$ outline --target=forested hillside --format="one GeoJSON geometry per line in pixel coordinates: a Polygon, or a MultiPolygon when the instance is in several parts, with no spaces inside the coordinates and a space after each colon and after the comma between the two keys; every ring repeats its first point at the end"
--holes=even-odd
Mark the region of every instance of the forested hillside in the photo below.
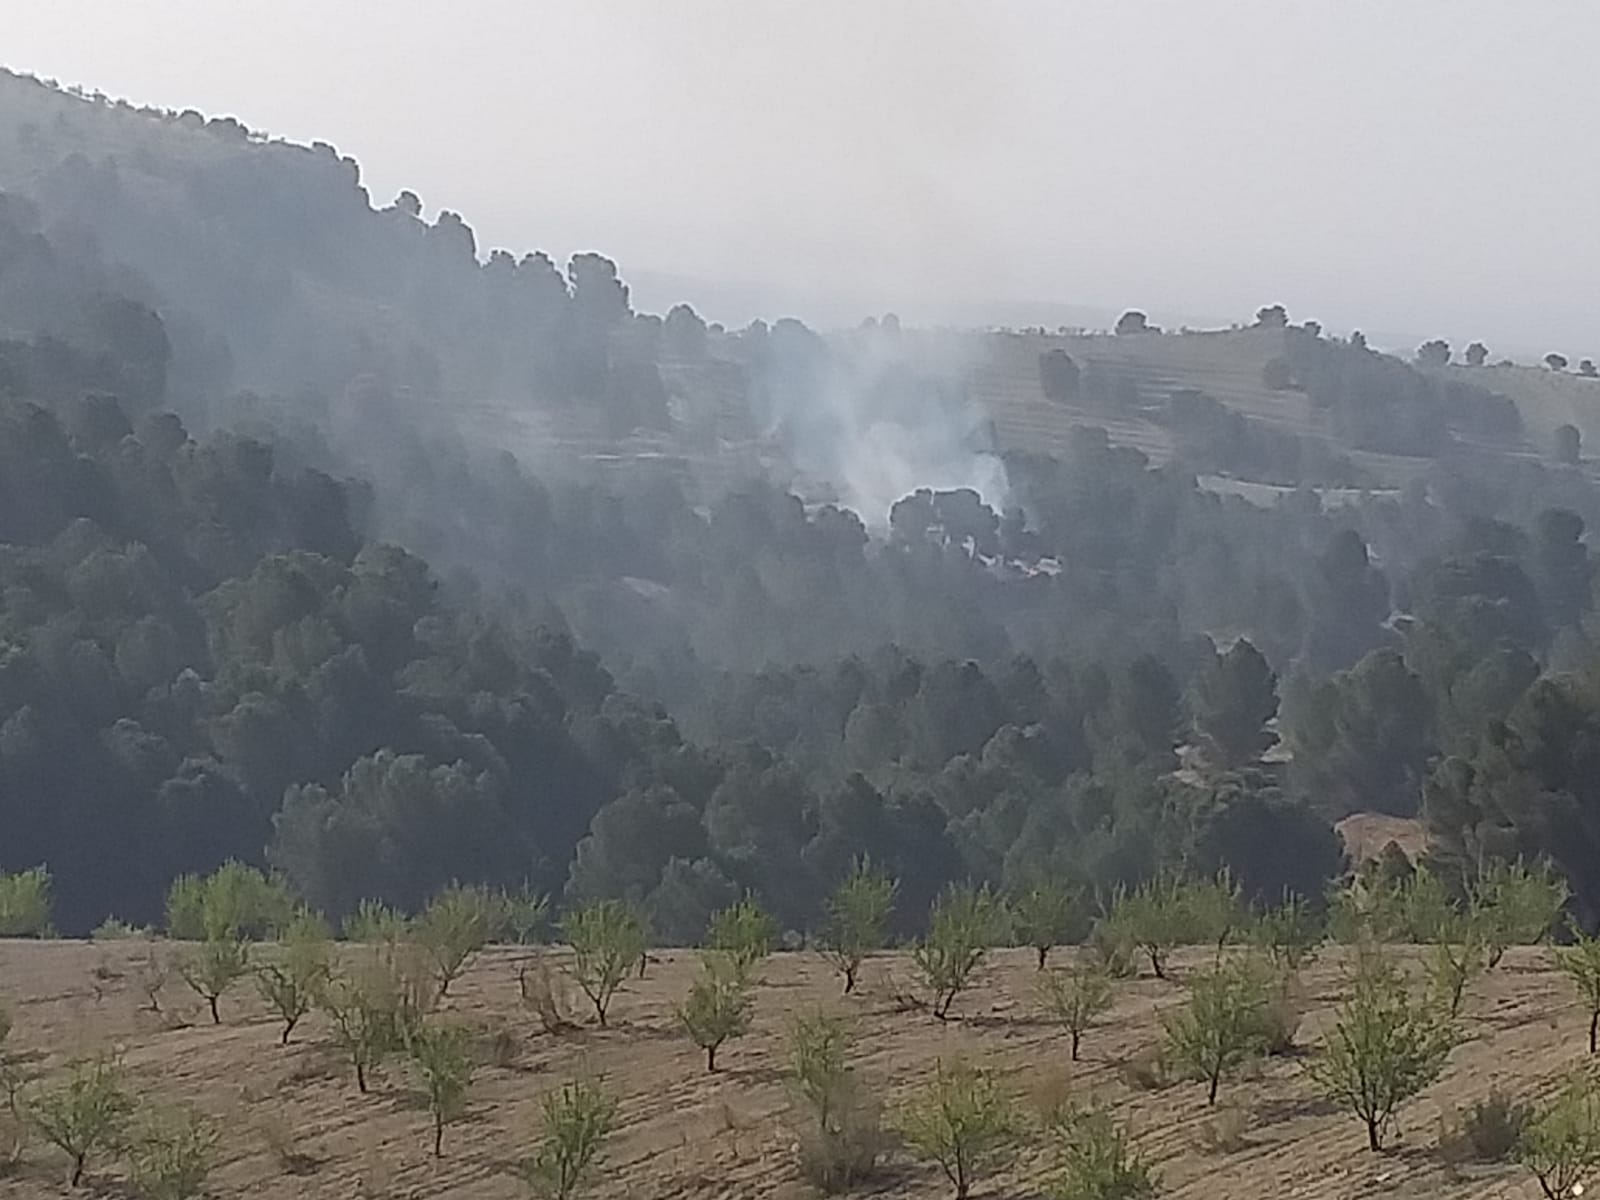
{"type": "Polygon", "coordinates": [[[1487,856],[1550,856],[1570,877],[1580,918],[1600,916],[1600,677],[1587,532],[1600,518],[1600,496],[1577,455],[1529,454],[1516,406],[1476,383],[1441,384],[1408,364],[1263,311],[1250,335],[1277,355],[1250,412],[1181,377],[1181,353],[1157,369],[1037,357],[1028,407],[1077,413],[1048,439],[1007,436],[973,380],[1008,378],[965,339],[881,323],[828,337],[789,319],[730,333],[679,306],[663,317],[635,312],[619,270],[602,256],[483,255],[459,216],[424,218],[410,194],[375,209],[351,159],[262,139],[233,122],[134,110],[3,75],[0,107],[0,870],[49,864],[64,930],[156,917],[169,880],[235,858],[274,868],[330,916],[373,898],[409,907],[454,878],[639,903],[664,941],[697,939],[709,912],[749,889],[790,928],[805,930],[853,860],[866,854],[899,877],[907,915],[958,878],[1015,886],[1048,871],[1102,890],[1164,872],[1231,869],[1252,896],[1318,895],[1344,866],[1332,823],[1360,810],[1425,817],[1444,874],[1487,856]],[[1210,471],[1282,486],[1269,506],[1200,486],[1210,471]],[[1133,424],[1168,431],[1160,462],[1111,435],[1133,424]],[[1380,454],[1408,457],[1407,483],[1381,478],[1380,454]]]}

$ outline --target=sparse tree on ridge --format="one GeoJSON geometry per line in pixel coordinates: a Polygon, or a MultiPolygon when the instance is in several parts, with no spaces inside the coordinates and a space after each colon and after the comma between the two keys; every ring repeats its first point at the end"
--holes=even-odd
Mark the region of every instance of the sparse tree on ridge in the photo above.
{"type": "Polygon", "coordinates": [[[1424,365],[1436,367],[1446,366],[1451,360],[1451,348],[1448,342],[1442,339],[1434,339],[1423,343],[1418,349],[1416,355],[1417,360],[1424,365]]]}

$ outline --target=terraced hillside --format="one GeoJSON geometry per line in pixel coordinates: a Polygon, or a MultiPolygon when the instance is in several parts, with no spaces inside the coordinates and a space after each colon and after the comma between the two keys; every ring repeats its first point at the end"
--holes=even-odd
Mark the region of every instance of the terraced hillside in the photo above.
{"type": "MultiPolygon", "coordinates": [[[[1219,1119],[1198,1083],[1139,1090],[1126,1082],[1121,1064],[1155,1043],[1160,1013],[1182,997],[1180,984],[1144,978],[1119,984],[1114,1011],[1085,1037],[1082,1063],[1069,1063],[1066,1034],[1039,1019],[1030,951],[1002,951],[948,1024],[900,1008],[895,995],[909,987],[910,961],[898,953],[869,960],[859,994],[841,999],[837,979],[818,956],[778,954],[765,963],[753,1035],[725,1047],[712,1076],[673,1016],[696,967],[691,952],[663,952],[644,982],[630,982],[614,1004],[612,1027],[550,1038],[519,1005],[514,950],[481,954],[445,1002],[451,1015],[480,1029],[482,1055],[463,1122],[447,1130],[443,1158],[429,1154],[429,1118],[403,1069],[385,1069],[367,1096],[358,1094],[320,1016],[309,1017],[286,1048],[254,993],[243,987],[224,998],[219,1028],[176,980],[161,993],[164,1014],[149,1013],[134,974],[142,943],[0,943],[0,975],[17,1021],[8,1047],[34,1072],[51,1079],[71,1056],[119,1045],[140,1093],[196,1103],[225,1130],[211,1194],[232,1197],[441,1197],[506,1200],[528,1194],[513,1172],[532,1145],[541,1094],[575,1072],[597,1072],[620,1101],[618,1129],[586,1194],[598,1200],[775,1200],[814,1195],[798,1179],[785,1083],[787,1026],[794,1014],[817,1006],[848,1015],[855,1029],[855,1062],[892,1113],[932,1074],[939,1059],[965,1055],[999,1071],[1025,1111],[1068,1094],[1110,1101],[1160,1168],[1163,1196],[1189,1200],[1258,1200],[1262,1197],[1518,1200],[1538,1195],[1532,1177],[1517,1166],[1449,1167],[1435,1149],[1440,1118],[1499,1087],[1535,1094],[1572,1066],[1582,1047],[1588,1015],[1539,949],[1518,950],[1467,994],[1461,1043],[1443,1079],[1401,1112],[1398,1148],[1379,1156],[1367,1152],[1360,1124],[1319,1101],[1298,1058],[1270,1059],[1242,1081],[1224,1083],[1219,1104],[1243,1128],[1237,1146],[1206,1150],[1206,1130],[1219,1119]]],[[[1307,1009],[1299,1041],[1312,1048],[1327,1029],[1343,985],[1340,951],[1330,950],[1303,974],[1307,1009]]],[[[65,1158],[35,1139],[0,1185],[0,1197],[60,1196],[65,1158]]],[[[1050,1171],[1050,1157],[1029,1140],[975,1194],[993,1199],[1036,1195],[1050,1171]]],[[[897,1151],[870,1195],[933,1200],[952,1194],[935,1169],[897,1151]]],[[[113,1154],[90,1166],[94,1194],[121,1195],[113,1154]]],[[[1178,977],[1207,957],[1196,951],[1178,956],[1178,977]]]]}
{"type": "MultiPolygon", "coordinates": [[[[991,415],[1003,449],[1059,450],[1075,425],[1104,427],[1112,443],[1136,447],[1158,464],[1171,460],[1175,450],[1170,432],[1152,418],[1175,391],[1200,390],[1254,421],[1314,441],[1325,442],[1385,486],[1400,486],[1426,472],[1431,459],[1359,450],[1340,444],[1323,413],[1316,412],[1303,392],[1271,389],[1263,383],[1263,368],[1284,351],[1282,330],[1251,328],[1133,336],[996,333],[975,340],[968,394],[991,415]],[[1129,379],[1138,387],[1141,412],[1078,401],[1064,404],[1047,400],[1039,384],[1039,355],[1054,349],[1064,350],[1083,370],[1098,369],[1129,379]]],[[[1485,447],[1499,453],[1524,454],[1533,452],[1520,440],[1485,447]]]]}
{"type": "Polygon", "coordinates": [[[1561,424],[1572,424],[1578,428],[1586,441],[1600,438],[1600,378],[1585,377],[1573,372],[1557,372],[1538,366],[1518,365],[1471,368],[1461,364],[1453,364],[1447,367],[1431,369],[1433,374],[1488,386],[1512,398],[1516,404],[1528,429],[1529,440],[1541,449],[1549,449],[1554,429],[1561,424]]]}

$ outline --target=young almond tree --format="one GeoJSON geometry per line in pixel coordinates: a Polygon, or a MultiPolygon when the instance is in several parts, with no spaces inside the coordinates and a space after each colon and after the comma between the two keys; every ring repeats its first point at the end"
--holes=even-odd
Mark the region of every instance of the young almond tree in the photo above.
{"type": "Polygon", "coordinates": [[[489,943],[498,922],[498,906],[496,898],[485,889],[456,884],[445,889],[432,898],[412,924],[412,937],[427,954],[436,974],[439,996],[447,995],[450,986],[464,970],[471,957],[489,943]]]}
{"type": "Polygon", "coordinates": [[[1246,958],[1220,962],[1190,981],[1187,1004],[1171,1015],[1162,1018],[1167,1045],[1171,1058],[1208,1084],[1207,1105],[1215,1105],[1220,1080],[1250,1059],[1266,1053],[1266,1018],[1271,993],[1262,971],[1246,958]]]}
{"type": "Polygon", "coordinates": [[[1579,934],[1571,945],[1556,948],[1554,954],[1557,967],[1573,981],[1589,1014],[1588,1048],[1591,1055],[1597,1053],[1597,1036],[1600,1032],[1600,938],[1579,934]]]}
{"type": "Polygon", "coordinates": [[[51,878],[47,868],[40,866],[14,873],[0,872],[0,937],[51,937],[51,878]]]}
{"type": "Polygon", "coordinates": [[[1084,920],[1081,891],[1059,880],[1042,879],[1035,881],[1008,899],[1014,932],[1019,944],[1030,946],[1036,951],[1038,970],[1043,971],[1046,966],[1050,949],[1083,934],[1084,920]]]}
{"type": "Polygon", "coordinates": [[[1258,950],[1267,956],[1276,968],[1296,971],[1313,957],[1326,935],[1324,923],[1306,900],[1298,895],[1286,895],[1280,903],[1257,914],[1251,925],[1251,941],[1258,950]]]}
{"type": "Polygon", "coordinates": [[[249,971],[250,945],[230,933],[209,938],[191,951],[179,964],[180,975],[191,989],[207,1001],[214,1024],[220,1024],[219,1000],[233,985],[249,971]]]}
{"type": "Polygon", "coordinates": [[[1356,1115],[1366,1126],[1370,1150],[1379,1151],[1399,1106],[1439,1078],[1455,1040],[1454,1027],[1432,998],[1413,999],[1399,970],[1379,953],[1364,953],[1352,981],[1352,995],[1339,1011],[1336,1026],[1318,1057],[1307,1067],[1308,1074],[1330,1100],[1356,1115]]]}
{"type": "Polygon", "coordinates": [[[133,1108],[133,1102],[125,1087],[121,1061],[112,1057],[101,1057],[75,1066],[65,1084],[32,1097],[26,1109],[30,1122],[45,1139],[62,1150],[71,1160],[70,1186],[76,1188],[81,1181],[89,1157],[97,1150],[115,1144],[133,1108]]]}
{"type": "Polygon", "coordinates": [[[1061,1169],[1046,1194],[1053,1200],[1153,1200],[1157,1193],[1157,1179],[1148,1161],[1136,1151],[1127,1132],[1106,1108],[1068,1106],[1051,1115],[1049,1123],[1061,1169]]]}
{"type": "Polygon", "coordinates": [[[201,1195],[214,1162],[219,1132],[190,1108],[152,1111],[139,1121],[126,1141],[131,1180],[138,1195],[148,1200],[193,1200],[201,1195]]]}
{"type": "Polygon", "coordinates": [[[421,971],[407,971],[398,959],[373,952],[344,969],[333,972],[318,990],[318,1005],[329,1017],[334,1041],[354,1067],[358,1091],[367,1093],[369,1072],[387,1056],[405,1047],[408,1032],[420,1027],[425,1012],[423,989],[431,996],[431,979],[415,979],[421,971]]]}
{"type": "Polygon", "coordinates": [[[1566,880],[1546,861],[1531,867],[1519,860],[1511,863],[1497,862],[1482,871],[1472,884],[1471,906],[1479,916],[1487,950],[1487,967],[1491,970],[1498,966],[1507,948],[1518,945],[1537,945],[1552,931],[1570,894],[1566,880]]]}
{"type": "Polygon", "coordinates": [[[257,989],[270,1008],[284,1023],[279,1043],[286,1046],[298,1022],[312,1009],[330,972],[331,950],[326,928],[320,919],[309,914],[301,914],[291,925],[275,959],[256,967],[257,989]]]}
{"type": "Polygon", "coordinates": [[[1071,1061],[1078,1061],[1082,1035],[1112,1006],[1112,982],[1109,974],[1095,966],[1077,965],[1072,967],[1047,971],[1040,979],[1040,998],[1047,1015],[1064,1026],[1069,1031],[1071,1040],[1071,1061]]]}
{"type": "Polygon", "coordinates": [[[1003,908],[987,887],[955,886],[943,893],[935,903],[930,918],[928,936],[913,949],[914,965],[932,999],[932,1013],[941,1020],[946,1019],[954,1000],[965,989],[990,948],[1004,937],[1006,924],[1003,908]]]}
{"type": "Polygon", "coordinates": [[[842,974],[846,995],[854,990],[861,965],[868,954],[883,947],[887,940],[887,925],[898,889],[898,881],[874,871],[868,859],[862,858],[854,863],[851,873],[839,886],[826,903],[827,920],[821,938],[824,953],[842,974]]]}
{"type": "Polygon", "coordinates": [[[708,948],[723,955],[739,974],[746,974],[770,954],[778,935],[777,923],[757,903],[753,897],[747,896],[736,904],[715,913],[711,920],[708,941],[708,948]]]}
{"type": "Polygon", "coordinates": [[[1130,892],[1123,891],[1116,896],[1108,924],[1128,942],[1143,950],[1156,977],[1165,980],[1168,954],[1177,946],[1202,942],[1223,942],[1231,928],[1231,917],[1224,912],[1224,894],[1210,883],[1186,884],[1177,878],[1167,877],[1146,882],[1130,892]]]}
{"type": "Polygon", "coordinates": [[[460,1118],[465,1109],[466,1096],[474,1069],[470,1031],[462,1026],[423,1023],[408,1035],[407,1048],[410,1059],[423,1085],[433,1119],[433,1153],[436,1158],[442,1155],[442,1139],[446,1125],[460,1118]]]}
{"type": "Polygon", "coordinates": [[[909,1147],[937,1163],[955,1189],[956,1200],[966,1200],[975,1181],[1017,1137],[1018,1123],[1014,1108],[992,1074],[957,1063],[948,1066],[940,1062],[935,1079],[903,1112],[900,1129],[909,1147]]]}
{"type": "Polygon", "coordinates": [[[706,1052],[707,1072],[716,1072],[716,1053],[726,1041],[743,1036],[750,1028],[753,1002],[748,974],[738,961],[714,952],[707,956],[701,976],[694,982],[685,1003],[677,1009],[678,1017],[692,1041],[706,1052]]]}
{"type": "Polygon", "coordinates": [[[1600,1090],[1589,1072],[1575,1072],[1553,1099],[1539,1108],[1519,1140],[1515,1152],[1518,1159],[1534,1173],[1547,1200],[1565,1200],[1582,1195],[1588,1182],[1600,1174],[1600,1090]]]}
{"type": "Polygon", "coordinates": [[[525,884],[515,892],[505,892],[500,895],[499,902],[503,926],[518,945],[533,945],[544,940],[548,931],[550,912],[549,896],[533,889],[531,885],[525,884]]]}
{"type": "Polygon", "coordinates": [[[1453,1019],[1459,1015],[1467,986],[1487,966],[1487,953],[1483,938],[1475,921],[1467,921],[1451,932],[1450,939],[1436,942],[1429,947],[1426,965],[1431,986],[1436,997],[1453,1019]]]}
{"type": "Polygon", "coordinates": [[[597,1082],[581,1079],[567,1082],[541,1099],[540,1145],[522,1168],[523,1179],[545,1200],[571,1200],[615,1125],[617,1103],[597,1082]]]}
{"type": "Polygon", "coordinates": [[[605,1028],[610,1002],[645,949],[645,939],[639,919],[628,906],[617,900],[603,900],[570,913],[562,924],[563,933],[574,954],[574,978],[593,1006],[600,1026],[605,1028]]]}

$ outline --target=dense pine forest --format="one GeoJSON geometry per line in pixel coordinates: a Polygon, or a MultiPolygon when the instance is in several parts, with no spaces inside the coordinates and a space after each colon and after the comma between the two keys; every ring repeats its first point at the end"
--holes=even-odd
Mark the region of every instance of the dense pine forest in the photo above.
{"type": "MultiPolygon", "coordinates": [[[[680,306],[661,316],[634,311],[623,270],[602,256],[486,253],[463,218],[406,194],[376,205],[337,150],[278,143],[228,120],[136,109],[4,74],[0,105],[0,871],[49,867],[61,931],[82,934],[106,917],[158,921],[170,881],[235,859],[279,872],[302,898],[336,918],[372,899],[411,909],[452,881],[532,888],[565,905],[613,897],[637,904],[662,942],[694,942],[711,914],[749,892],[789,930],[815,929],[825,899],[863,855],[899,879],[908,921],[952,881],[1016,888],[1048,875],[1102,894],[1165,874],[1230,871],[1251,898],[1319,897],[1349,867],[1334,823],[1361,811],[1421,819],[1441,878],[1458,880],[1485,861],[1548,858],[1569,880],[1578,924],[1600,919],[1600,649],[1587,530],[1600,521],[1600,493],[1571,433],[1551,455],[1497,451],[1522,421],[1507,398],[1263,308],[1255,327],[1281,345],[1269,374],[1330,416],[1335,445],[1270,434],[1196,390],[1166,400],[1183,452],[1160,464],[1087,422],[1049,451],[1000,446],[957,382],[955,342],[884,319],[839,335],[782,319],[729,331],[680,306]],[[1243,446],[1279,493],[1262,504],[1199,484],[1243,446]],[[1351,451],[1408,456],[1417,469],[1395,487],[1367,477],[1351,451]],[[876,510],[861,480],[907,484],[876,510]]],[[[1133,382],[1041,361],[1040,389],[1117,412],[1133,382]]]]}

